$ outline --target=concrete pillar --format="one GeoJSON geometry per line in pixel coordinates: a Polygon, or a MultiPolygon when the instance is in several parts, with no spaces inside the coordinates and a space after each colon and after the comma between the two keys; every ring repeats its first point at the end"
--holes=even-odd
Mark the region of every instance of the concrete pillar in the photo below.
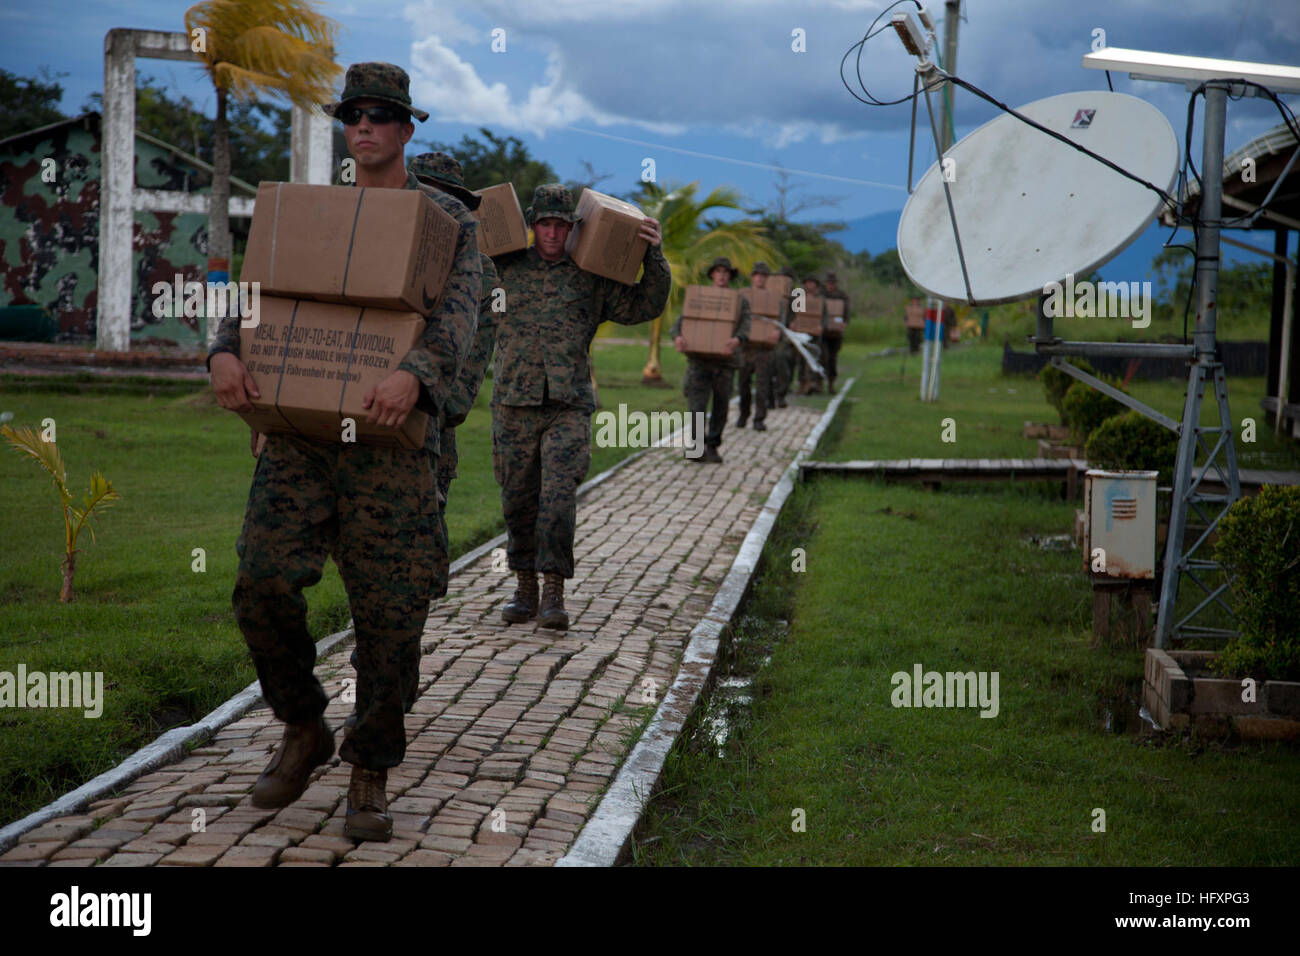
{"type": "Polygon", "coordinates": [[[291,182],[324,185],[331,184],[333,165],[331,126],[332,120],[316,106],[308,110],[294,105],[291,111],[291,182]]]}
{"type": "Polygon", "coordinates": [[[133,288],[133,209],[135,101],[135,49],[131,31],[113,28],[105,37],[105,78],[102,122],[97,304],[97,347],[104,350],[128,351],[130,339],[131,300],[133,288]]]}

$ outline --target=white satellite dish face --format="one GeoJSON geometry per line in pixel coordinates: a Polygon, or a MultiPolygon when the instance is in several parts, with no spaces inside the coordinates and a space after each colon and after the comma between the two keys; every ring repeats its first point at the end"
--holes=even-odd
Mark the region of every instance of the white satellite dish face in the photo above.
{"type": "MultiPolygon", "coordinates": [[[[1047,283],[1064,279],[1066,274],[1085,275],[1120,252],[1143,232],[1159,212],[1163,201],[1154,192],[1005,112],[960,140],[947,154],[952,175],[949,186],[973,294],[978,304],[996,304],[1037,296],[1047,283]]],[[[1017,111],[1104,157],[1129,172],[1169,192],[1175,182],[1181,152],[1173,130],[1163,113],[1143,100],[1124,94],[1101,91],[1062,94],[1030,103],[1017,111]]],[[[898,253],[905,272],[918,287],[940,298],[965,302],[967,294],[944,190],[944,169],[937,163],[926,172],[904,207],[898,230],[898,253]]]]}

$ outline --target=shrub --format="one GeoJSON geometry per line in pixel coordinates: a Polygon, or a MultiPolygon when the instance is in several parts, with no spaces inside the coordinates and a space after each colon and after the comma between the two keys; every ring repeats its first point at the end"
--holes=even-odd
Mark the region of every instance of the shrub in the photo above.
{"type": "Polygon", "coordinates": [[[1172,470],[1175,463],[1178,444],[1178,436],[1135,410],[1129,410],[1105,420],[1093,431],[1086,444],[1085,456],[1091,467],[1115,470],[1154,470],[1159,472],[1158,482],[1167,483],[1172,482],[1172,470]]]}
{"type": "Polygon", "coordinates": [[[1084,446],[1092,434],[1104,421],[1125,411],[1125,407],[1116,400],[1084,383],[1076,381],[1067,391],[1062,401],[1062,414],[1066,424],[1070,426],[1073,438],[1077,445],[1084,446]]]}
{"type": "MultiPolygon", "coordinates": [[[[1062,424],[1069,424],[1062,407],[1062,401],[1067,391],[1077,380],[1049,363],[1037,375],[1042,382],[1046,400],[1060,414],[1062,424]]],[[[1071,363],[1086,373],[1095,375],[1095,369],[1085,360],[1076,360],[1071,363]]]]}
{"type": "Polygon", "coordinates": [[[1233,577],[1231,587],[1241,635],[1228,643],[1213,664],[1215,671],[1232,677],[1253,676],[1263,679],[1300,680],[1300,486],[1265,486],[1256,497],[1244,498],[1233,504],[1221,519],[1215,557],[1233,577]]]}

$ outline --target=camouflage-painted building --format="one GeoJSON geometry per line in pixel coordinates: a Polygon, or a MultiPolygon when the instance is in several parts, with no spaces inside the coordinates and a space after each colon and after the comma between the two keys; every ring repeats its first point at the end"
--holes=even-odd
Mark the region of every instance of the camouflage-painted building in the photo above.
{"type": "MultiPolygon", "coordinates": [[[[0,141],[0,305],[43,305],[58,324],[60,341],[82,341],[95,339],[98,264],[101,114],[92,112],[0,141]]],[[[154,318],[152,288],[156,282],[203,281],[207,265],[207,217],[199,213],[135,212],[133,240],[134,281],[131,327],[132,341],[161,340],[196,346],[203,342],[202,318],[170,317],[154,318]]],[[[137,188],[207,193],[211,179],[211,165],[158,139],[137,131],[135,143],[135,184],[137,188]]],[[[255,197],[256,188],[232,176],[231,196],[255,197]]]]}

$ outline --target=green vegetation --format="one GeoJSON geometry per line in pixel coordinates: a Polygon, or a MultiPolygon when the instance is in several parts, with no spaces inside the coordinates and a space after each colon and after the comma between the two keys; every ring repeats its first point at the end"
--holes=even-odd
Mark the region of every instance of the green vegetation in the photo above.
{"type": "Polygon", "coordinates": [[[94,535],[93,522],[97,508],[106,508],[121,497],[99,471],[90,477],[90,490],[83,500],[83,506],[73,505],[73,495],[68,486],[65,466],[55,440],[56,434],[51,426],[48,436],[44,430],[39,436],[33,428],[14,429],[5,425],[0,427],[0,433],[16,451],[31,458],[48,473],[60,500],[60,508],[65,530],[62,591],[59,599],[65,603],[72,601],[78,543],[82,530],[88,530],[93,541],[94,535]]]}
{"type": "Polygon", "coordinates": [[[1093,467],[1112,470],[1153,470],[1159,472],[1158,483],[1166,484],[1172,483],[1172,473],[1177,453],[1178,437],[1170,430],[1134,410],[1130,410],[1106,420],[1093,432],[1086,445],[1085,458],[1093,467]]]}
{"type": "MultiPolygon", "coordinates": [[[[652,865],[906,864],[1294,865],[1300,853],[1290,809],[1300,797],[1300,755],[1287,746],[1137,735],[1142,650],[1091,647],[1091,590],[1078,552],[1045,549],[1039,542],[1070,529],[1074,506],[1043,485],[948,486],[939,494],[866,480],[820,480],[799,487],[786,506],[718,675],[752,677],[752,707],[715,693],[669,757],[662,790],[653,800],[634,847],[634,862],[652,865]],[[895,708],[892,675],[920,663],[925,670],[1000,673],[999,714],[987,719],[971,708],[895,708]],[[790,552],[798,546],[808,553],[806,573],[791,571],[790,552]],[[718,715],[731,722],[722,746],[708,732],[718,715]],[[1106,832],[1094,831],[1095,808],[1106,810],[1106,832]],[[802,810],[805,833],[792,828],[802,810]]],[[[925,406],[917,398],[919,360],[894,356],[864,363],[860,346],[842,353],[844,366],[859,377],[816,457],[837,460],[908,457],[1029,457],[1032,443],[1019,436],[1024,420],[1042,420],[1049,406],[1032,380],[1001,377],[996,348],[959,349],[945,354],[941,401],[925,406]],[[957,419],[957,446],[939,444],[942,417],[957,419]]],[[[1257,445],[1237,445],[1244,459],[1296,468],[1296,448],[1263,435],[1257,445]]],[[[1174,414],[1181,403],[1181,383],[1134,381],[1132,391],[1145,401],[1174,414]]],[[[1260,380],[1229,381],[1234,409],[1246,412],[1264,391],[1260,380]]]]}
{"type": "Polygon", "coordinates": [[[1212,666],[1225,676],[1300,681],[1300,575],[1300,487],[1264,486],[1259,495],[1236,502],[1221,521],[1214,555],[1233,573],[1232,589],[1241,634],[1226,646],[1212,666]]]}
{"type": "MultiPolygon", "coordinates": [[[[1077,380],[1066,392],[1061,402],[1063,420],[1069,425],[1073,439],[1077,445],[1083,446],[1096,429],[1105,421],[1121,413],[1126,408],[1113,398],[1083,382],[1077,380]]],[[[1112,381],[1108,383],[1126,391],[1119,383],[1112,381]]]]}

